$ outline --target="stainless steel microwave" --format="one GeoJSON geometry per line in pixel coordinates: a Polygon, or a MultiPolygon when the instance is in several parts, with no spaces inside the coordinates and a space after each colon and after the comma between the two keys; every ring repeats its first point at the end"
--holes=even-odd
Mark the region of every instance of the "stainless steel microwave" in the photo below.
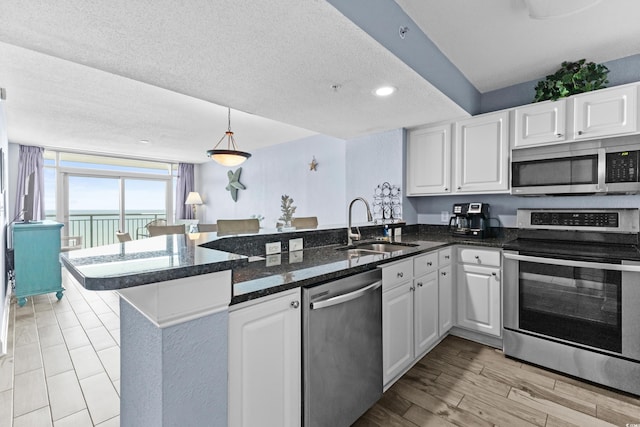
{"type": "Polygon", "coordinates": [[[511,163],[511,194],[527,196],[585,194],[631,194],[640,193],[640,175],[638,169],[640,161],[640,136],[633,136],[605,140],[587,141],[512,150],[511,163]]]}

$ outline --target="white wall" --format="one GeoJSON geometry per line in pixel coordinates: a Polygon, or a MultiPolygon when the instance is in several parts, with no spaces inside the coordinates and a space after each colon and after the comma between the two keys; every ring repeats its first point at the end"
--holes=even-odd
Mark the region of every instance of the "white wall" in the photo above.
{"type": "MultiPolygon", "coordinates": [[[[346,141],[322,135],[318,135],[257,150],[242,166],[241,182],[247,186],[247,190],[240,191],[236,204],[225,189],[228,182],[227,171],[238,169],[222,167],[213,161],[199,165],[196,169],[196,189],[203,197],[206,206],[200,207],[198,218],[204,223],[215,223],[218,219],[245,218],[258,213],[266,217],[262,225],[271,229],[280,215],[280,196],[285,193],[292,197],[297,208],[296,216],[318,216],[320,226],[346,226],[348,204],[354,197],[364,197],[371,205],[375,187],[385,182],[403,188],[404,130],[397,129],[346,141]],[[309,164],[314,156],[319,164],[316,172],[309,171],[309,164]]],[[[362,203],[356,203],[353,212],[354,224],[365,224],[366,212],[362,203]]],[[[412,205],[406,204],[413,219],[414,224],[416,215],[412,205]]]]}
{"type": "Polygon", "coordinates": [[[322,135],[310,137],[265,148],[252,152],[252,157],[243,164],[240,180],[248,189],[239,191],[238,199],[235,203],[226,189],[228,182],[227,171],[236,171],[238,167],[230,168],[224,167],[212,161],[200,165],[196,170],[196,191],[200,192],[206,205],[199,207],[198,216],[202,223],[214,223],[219,219],[247,218],[258,213],[266,218],[261,225],[272,229],[280,215],[280,196],[286,194],[294,199],[294,204],[297,208],[295,216],[317,216],[320,226],[345,224],[345,141],[322,135]],[[309,165],[315,155],[318,164],[317,171],[310,171],[309,165]]]}

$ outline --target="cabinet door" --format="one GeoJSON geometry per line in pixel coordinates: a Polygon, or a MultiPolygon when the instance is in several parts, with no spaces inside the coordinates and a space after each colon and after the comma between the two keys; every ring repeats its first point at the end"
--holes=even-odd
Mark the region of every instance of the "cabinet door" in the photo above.
{"type": "Polygon", "coordinates": [[[230,312],[229,317],[229,426],[299,426],[301,422],[301,329],[300,290],[296,289],[276,298],[230,312]]]}
{"type": "Polygon", "coordinates": [[[414,346],[414,359],[420,356],[434,344],[438,338],[438,274],[436,270],[414,280],[414,337],[415,341],[414,346]]]}
{"type": "Polygon", "coordinates": [[[633,85],[619,88],[606,89],[575,96],[573,100],[574,104],[574,138],[578,140],[633,132],[637,131],[637,117],[638,113],[637,106],[637,86],[633,85]]]}
{"type": "Polygon", "coordinates": [[[451,176],[451,124],[411,130],[408,134],[407,151],[407,179],[408,195],[436,194],[441,193],[449,193],[451,188],[450,184],[451,176]]]}
{"type": "Polygon", "coordinates": [[[453,325],[453,289],[452,266],[450,265],[440,269],[438,272],[439,276],[438,281],[438,335],[442,336],[448,332],[453,325]]]}
{"type": "Polygon", "coordinates": [[[409,281],[389,291],[383,293],[382,297],[383,313],[383,352],[384,384],[386,384],[401,372],[414,360],[413,351],[413,282],[409,281]]]}
{"type": "Polygon", "coordinates": [[[515,128],[515,134],[513,147],[518,148],[558,142],[562,142],[566,140],[566,100],[561,100],[544,102],[518,108],[514,110],[515,128]]]}
{"type": "Polygon", "coordinates": [[[504,111],[480,116],[457,122],[456,127],[455,166],[455,192],[463,193],[472,192],[499,192],[508,190],[509,186],[508,173],[509,169],[508,112],[504,111]]]}
{"type": "Polygon", "coordinates": [[[458,305],[457,322],[460,327],[497,336],[501,336],[501,289],[499,269],[495,268],[470,265],[458,265],[458,305]]]}

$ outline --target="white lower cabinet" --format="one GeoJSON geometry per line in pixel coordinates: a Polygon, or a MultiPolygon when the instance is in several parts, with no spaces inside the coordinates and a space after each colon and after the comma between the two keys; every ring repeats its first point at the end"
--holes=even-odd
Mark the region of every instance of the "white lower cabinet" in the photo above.
{"type": "Polygon", "coordinates": [[[386,385],[403,373],[420,357],[434,345],[452,327],[452,292],[451,269],[452,247],[417,256],[412,259],[400,261],[383,267],[383,292],[382,296],[383,312],[383,350],[384,384],[386,385]],[[442,312],[444,317],[439,316],[442,312]]]}
{"type": "Polygon", "coordinates": [[[439,269],[438,274],[438,332],[439,336],[443,336],[445,334],[452,328],[454,323],[453,312],[454,303],[453,298],[453,274],[452,265],[447,266],[439,269]]]}
{"type": "Polygon", "coordinates": [[[383,308],[382,312],[383,320],[383,381],[385,385],[403,371],[414,359],[413,349],[414,343],[413,326],[414,322],[413,285],[412,280],[401,284],[391,290],[383,292],[382,299],[383,308]]]}
{"type": "Polygon", "coordinates": [[[462,262],[458,265],[457,276],[457,326],[471,330],[495,336],[501,336],[501,284],[500,251],[489,249],[459,248],[459,257],[462,262]],[[464,264],[462,260],[470,260],[464,264]]]}
{"type": "Polygon", "coordinates": [[[430,348],[439,339],[438,316],[438,271],[433,271],[414,280],[414,353],[412,359],[419,356],[430,348]]]}
{"type": "Polygon", "coordinates": [[[301,422],[301,311],[300,306],[301,296],[299,288],[280,294],[276,297],[229,312],[229,393],[229,426],[300,426],[301,422]]]}

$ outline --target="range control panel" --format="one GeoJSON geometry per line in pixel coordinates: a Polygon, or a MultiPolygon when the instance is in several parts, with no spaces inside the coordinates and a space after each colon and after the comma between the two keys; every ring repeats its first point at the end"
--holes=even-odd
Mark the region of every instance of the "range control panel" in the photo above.
{"type": "Polygon", "coordinates": [[[600,227],[617,228],[619,225],[619,214],[616,212],[590,212],[586,211],[580,212],[564,212],[560,211],[554,212],[543,211],[539,212],[533,211],[530,214],[530,223],[534,226],[542,226],[547,225],[573,227],[600,227]]]}

